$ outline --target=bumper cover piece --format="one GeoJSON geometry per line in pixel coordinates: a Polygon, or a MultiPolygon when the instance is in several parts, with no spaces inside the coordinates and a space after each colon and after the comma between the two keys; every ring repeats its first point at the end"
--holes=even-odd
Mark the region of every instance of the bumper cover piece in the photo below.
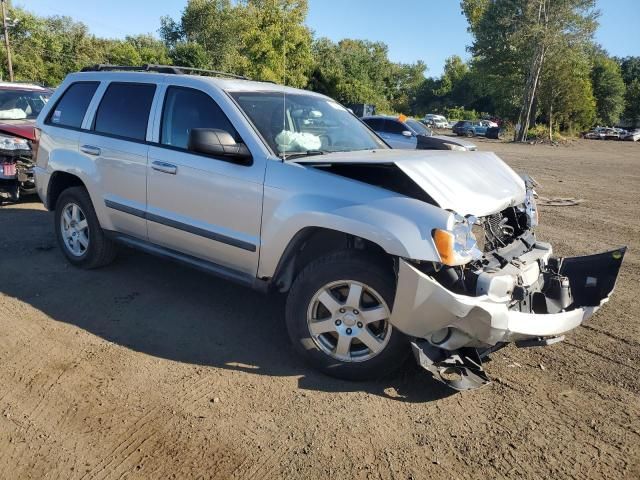
{"type": "Polygon", "coordinates": [[[458,391],[471,390],[489,384],[490,380],[484,371],[479,354],[475,348],[463,348],[451,354],[432,346],[427,342],[418,340],[411,343],[414,355],[419,365],[432,374],[435,379],[458,391]]]}
{"type": "Polygon", "coordinates": [[[558,337],[576,328],[607,302],[615,284],[626,248],[621,248],[614,251],[583,257],[549,259],[549,266],[557,269],[557,273],[568,278],[571,287],[573,303],[557,313],[540,313],[518,310],[515,301],[488,294],[476,296],[463,295],[452,292],[405,260],[400,260],[397,291],[391,318],[392,325],[409,336],[430,340],[433,333],[447,329],[455,333],[458,344],[448,349],[446,343],[435,345],[448,350],[455,350],[461,347],[487,348],[502,343],[558,337]]]}

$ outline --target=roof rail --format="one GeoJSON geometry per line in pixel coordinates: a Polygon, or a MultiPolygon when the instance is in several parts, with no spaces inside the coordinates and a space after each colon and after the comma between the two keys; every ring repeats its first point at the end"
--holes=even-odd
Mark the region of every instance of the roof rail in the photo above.
{"type": "Polygon", "coordinates": [[[167,65],[147,64],[139,66],[127,66],[104,64],[97,64],[82,68],[81,72],[112,71],[127,71],[150,72],[181,75],[193,73],[200,74],[208,74],[214,76],[226,77],[245,80],[251,80],[247,77],[225,72],[197,68],[167,65]]]}

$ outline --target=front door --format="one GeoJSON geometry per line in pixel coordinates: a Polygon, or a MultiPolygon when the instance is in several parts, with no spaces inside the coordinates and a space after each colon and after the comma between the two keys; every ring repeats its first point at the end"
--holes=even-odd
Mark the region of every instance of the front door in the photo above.
{"type": "Polygon", "coordinates": [[[249,165],[241,165],[227,160],[190,152],[187,148],[190,130],[194,128],[213,128],[227,131],[241,143],[241,138],[224,112],[209,94],[201,90],[178,86],[167,86],[163,107],[157,110],[161,115],[159,143],[150,147],[147,180],[147,225],[150,242],[251,275],[257,273],[264,167],[264,163],[260,162],[249,165]]]}
{"type": "Polygon", "coordinates": [[[409,129],[400,122],[393,120],[386,119],[384,125],[381,135],[392,148],[399,149],[417,149],[417,139],[415,135],[405,136],[402,132],[407,132],[411,133],[409,129]]]}

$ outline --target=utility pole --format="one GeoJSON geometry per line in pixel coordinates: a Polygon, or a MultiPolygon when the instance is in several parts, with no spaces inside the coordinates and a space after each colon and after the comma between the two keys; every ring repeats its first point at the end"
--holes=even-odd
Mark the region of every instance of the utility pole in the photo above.
{"type": "Polygon", "coordinates": [[[8,28],[7,23],[6,10],[5,5],[7,0],[0,0],[2,7],[2,12],[4,33],[4,37],[7,56],[7,61],[10,81],[13,82],[14,80],[13,70],[12,63],[10,47],[8,28]]]}

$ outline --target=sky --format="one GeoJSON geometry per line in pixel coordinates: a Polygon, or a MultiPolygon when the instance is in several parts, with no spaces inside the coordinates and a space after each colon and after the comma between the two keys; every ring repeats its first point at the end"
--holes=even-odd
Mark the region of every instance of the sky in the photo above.
{"type": "MultiPolygon", "coordinates": [[[[309,0],[309,12],[307,23],[317,37],[327,37],[335,41],[345,38],[365,39],[385,42],[389,47],[391,61],[409,63],[422,59],[427,65],[427,75],[438,77],[442,72],[445,59],[455,54],[468,59],[466,47],[471,44],[471,36],[466,32],[467,22],[460,12],[459,0],[309,0]]],[[[177,19],[186,4],[186,0],[14,0],[14,4],[25,8],[39,15],[67,15],[88,25],[92,33],[100,37],[121,38],[127,35],[142,33],[157,33],[160,17],[167,14],[177,19]]],[[[611,55],[621,56],[640,55],[640,43],[638,39],[638,29],[640,25],[639,0],[597,0],[597,8],[601,10],[600,25],[595,38],[611,55]]]]}

